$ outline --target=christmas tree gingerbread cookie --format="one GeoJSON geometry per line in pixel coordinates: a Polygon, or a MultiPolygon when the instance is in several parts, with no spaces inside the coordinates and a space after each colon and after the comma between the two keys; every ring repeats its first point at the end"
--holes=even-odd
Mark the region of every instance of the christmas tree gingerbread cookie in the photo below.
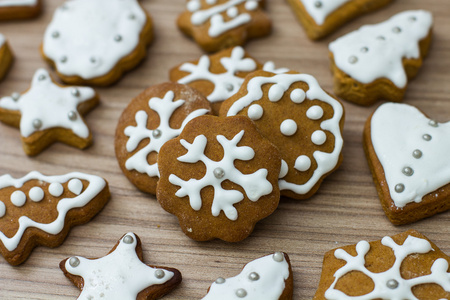
{"type": "Polygon", "coordinates": [[[250,235],[256,223],[274,212],[278,205],[280,197],[278,186],[278,177],[281,165],[281,160],[278,150],[260,134],[248,118],[239,116],[227,118],[221,118],[213,116],[202,116],[194,119],[187,124],[180,136],[167,142],[163,146],[158,156],[158,164],[161,176],[157,188],[157,198],[162,208],[178,217],[183,232],[191,238],[198,241],[204,241],[216,238],[231,242],[238,242],[250,235]]]}
{"type": "Polygon", "coordinates": [[[291,6],[296,16],[303,26],[309,38],[315,40],[322,38],[337,30],[338,28],[359,16],[368,13],[385,6],[394,0],[287,0],[291,6]]]}
{"type": "Polygon", "coordinates": [[[3,80],[10,68],[14,59],[13,53],[10,47],[8,42],[6,40],[4,35],[0,34],[0,81],[3,80]]]}
{"type": "Polygon", "coordinates": [[[157,161],[158,154],[164,143],[178,136],[189,121],[204,114],[210,114],[211,110],[209,103],[198,91],[186,85],[171,83],[164,83],[148,88],[132,100],[121,116],[116,130],[115,145],[116,157],[123,172],[130,181],[142,191],[152,194],[156,194],[156,188],[159,177],[159,173],[157,161]]]}
{"type": "Polygon", "coordinates": [[[34,75],[31,86],[27,91],[21,94],[14,92],[11,96],[0,98],[0,121],[15,127],[19,127],[22,137],[23,148],[26,154],[32,156],[36,155],[52,144],[57,141],[82,149],[87,147],[92,144],[92,135],[82,116],[94,108],[99,102],[98,96],[94,90],[88,87],[66,86],[61,86],[55,83],[45,69],[38,69],[34,75]]]}
{"type": "Polygon", "coordinates": [[[119,80],[125,72],[134,68],[145,58],[147,46],[151,43],[153,36],[152,22],[148,13],[142,8],[137,0],[78,0],[74,1],[67,1],[56,10],[51,22],[46,29],[41,47],[41,54],[48,63],[55,68],[59,76],[65,83],[83,85],[109,86],[119,80]]]}
{"type": "Polygon", "coordinates": [[[16,179],[7,174],[0,177],[0,252],[9,264],[14,265],[20,264],[28,258],[34,248],[40,245],[53,248],[61,245],[72,227],[90,221],[103,207],[107,202],[110,196],[107,182],[102,177],[76,172],[55,176],[46,176],[34,171],[21,178],[16,179]]]}
{"type": "Polygon", "coordinates": [[[258,130],[278,148],[283,160],[279,183],[281,194],[296,199],[307,199],[315,193],[326,176],[338,168],[342,160],[341,152],[343,145],[342,132],[344,120],[344,111],[341,103],[323,90],[315,78],[310,75],[291,72],[282,74],[278,74],[262,71],[258,71],[247,76],[239,92],[224,102],[221,107],[220,116],[245,116],[252,119],[258,130]]]}
{"type": "Polygon", "coordinates": [[[89,259],[77,256],[73,256],[64,260],[60,263],[60,267],[66,277],[80,289],[81,293],[77,299],[99,299],[120,300],[124,299],[137,300],[149,300],[158,299],[171,291],[182,282],[182,277],[178,269],[148,265],[143,262],[143,251],[140,238],[135,233],[129,232],[123,236],[106,256],[95,259],[89,259]]]}
{"type": "Polygon", "coordinates": [[[42,0],[0,0],[0,21],[22,19],[26,19],[33,18],[39,15],[41,11],[42,4],[42,0]]]}
{"type": "Polygon", "coordinates": [[[202,300],[237,300],[241,299],[256,300],[264,299],[265,300],[292,300],[293,294],[293,276],[289,258],[287,254],[282,252],[276,252],[276,253],[259,258],[245,265],[241,273],[234,277],[226,278],[219,277],[210,287],[208,293],[202,300]]]}
{"type": "Polygon", "coordinates": [[[351,300],[374,299],[406,299],[410,300],[427,299],[450,299],[450,257],[444,253],[434,244],[424,236],[414,229],[391,237],[387,236],[380,241],[371,242],[361,241],[354,245],[346,246],[327,252],[324,257],[322,273],[318,289],[313,300],[351,300]]]}
{"type": "Polygon", "coordinates": [[[263,10],[265,0],[186,0],[186,11],[181,14],[178,19],[177,24],[181,31],[188,36],[193,38],[202,49],[208,52],[215,52],[233,46],[242,45],[249,39],[256,38],[268,35],[271,30],[271,21],[263,10]]]}
{"type": "Polygon", "coordinates": [[[387,216],[392,223],[397,225],[410,223],[450,209],[450,162],[448,158],[450,151],[450,122],[440,123],[430,119],[415,107],[406,104],[390,103],[385,103],[378,108],[367,121],[364,130],[364,147],[367,159],[373,175],[374,180],[382,206],[387,216]]]}
{"type": "Polygon", "coordinates": [[[329,44],[331,67],[334,77],[334,92],[344,99],[362,105],[370,105],[381,99],[397,102],[402,100],[406,91],[408,81],[416,76],[428,52],[431,41],[433,20],[431,13],[423,10],[416,10],[402,12],[381,23],[373,25],[367,25],[340,38],[329,44]]]}

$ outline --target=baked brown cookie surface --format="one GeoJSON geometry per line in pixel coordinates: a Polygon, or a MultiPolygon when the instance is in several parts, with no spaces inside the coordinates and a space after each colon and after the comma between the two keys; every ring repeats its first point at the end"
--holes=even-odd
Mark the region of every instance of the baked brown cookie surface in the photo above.
{"type": "Polygon", "coordinates": [[[12,20],[23,19],[27,19],[37,17],[41,12],[42,0],[0,0],[0,21],[12,20]]]}
{"type": "Polygon", "coordinates": [[[10,46],[6,39],[4,35],[0,34],[0,81],[3,80],[10,68],[13,62],[14,58],[14,56],[10,46]]]}

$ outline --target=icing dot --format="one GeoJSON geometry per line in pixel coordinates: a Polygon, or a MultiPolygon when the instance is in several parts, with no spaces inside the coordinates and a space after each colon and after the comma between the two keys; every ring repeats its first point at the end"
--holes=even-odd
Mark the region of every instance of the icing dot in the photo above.
{"type": "Polygon", "coordinates": [[[391,279],[387,281],[386,286],[390,289],[396,289],[399,285],[398,281],[394,279],[391,279]]]}
{"type": "Polygon", "coordinates": [[[83,183],[78,179],[71,179],[68,184],[68,187],[71,192],[77,195],[79,195],[81,192],[83,188],[83,183]]]}
{"type": "Polygon", "coordinates": [[[276,102],[280,100],[283,96],[284,92],[284,88],[280,85],[279,84],[275,84],[270,87],[268,95],[270,101],[272,102],[276,102]]]}
{"type": "Polygon", "coordinates": [[[130,235],[126,235],[125,237],[124,235],[123,242],[126,244],[132,244],[134,242],[134,238],[130,235]]]}
{"type": "Polygon", "coordinates": [[[358,62],[358,58],[355,56],[350,56],[348,60],[350,62],[348,63],[354,64],[358,62]]]}
{"type": "Polygon", "coordinates": [[[417,149],[413,151],[413,157],[417,159],[421,158],[422,156],[422,151],[421,151],[417,149]]]}
{"type": "Polygon", "coordinates": [[[398,184],[395,186],[395,191],[398,193],[402,193],[405,189],[405,188],[404,184],[400,184],[402,183],[398,184]]]}
{"type": "Polygon", "coordinates": [[[38,129],[42,127],[42,121],[39,119],[34,119],[32,123],[33,127],[36,129],[38,129]]]}
{"type": "Polygon", "coordinates": [[[406,167],[402,169],[402,173],[407,176],[412,176],[414,174],[414,170],[413,169],[409,167],[406,167]]]}
{"type": "Polygon", "coordinates": [[[432,139],[431,135],[427,134],[425,134],[424,133],[423,138],[425,141],[430,141],[432,139]]]}
{"type": "Polygon", "coordinates": [[[71,90],[71,94],[76,97],[79,97],[80,95],[80,93],[78,89],[76,88],[72,88],[71,90]]]}
{"type": "Polygon", "coordinates": [[[316,8],[321,8],[323,5],[321,1],[316,1],[314,4],[316,8]]]}
{"type": "Polygon", "coordinates": [[[279,178],[282,178],[286,176],[288,172],[289,168],[285,160],[282,160],[281,163],[281,167],[280,171],[279,178]]]}
{"type": "Polygon", "coordinates": [[[156,278],[160,279],[164,278],[165,274],[164,270],[159,269],[157,270],[156,270],[154,274],[156,278]]]}
{"type": "Polygon", "coordinates": [[[29,190],[29,197],[32,201],[37,202],[39,202],[43,200],[44,196],[44,191],[39,187],[34,187],[29,190]]]}
{"type": "Polygon", "coordinates": [[[118,42],[122,41],[122,36],[118,34],[118,35],[115,36],[114,39],[117,43],[118,42]]]}
{"type": "Polygon", "coordinates": [[[273,259],[277,262],[283,262],[284,260],[284,254],[280,252],[277,252],[273,254],[273,259]]]}
{"type": "Polygon", "coordinates": [[[52,196],[57,197],[61,196],[64,190],[63,186],[59,183],[55,182],[49,185],[49,192],[52,196]]]}
{"type": "Polygon", "coordinates": [[[297,170],[303,172],[309,170],[311,166],[311,160],[308,156],[304,155],[301,155],[296,159],[294,167],[297,170]]]}
{"type": "Polygon", "coordinates": [[[257,1],[247,1],[245,4],[246,11],[247,10],[252,11],[257,9],[258,5],[257,1]]]}
{"type": "Polygon", "coordinates": [[[318,120],[323,117],[324,112],[323,111],[322,107],[316,105],[309,108],[306,114],[309,119],[314,120],[318,120]]]}
{"type": "Polygon", "coordinates": [[[69,111],[68,116],[69,119],[73,121],[75,121],[77,118],[77,113],[74,111],[69,111]]]}
{"type": "Polygon", "coordinates": [[[234,18],[238,16],[239,12],[237,8],[238,7],[231,7],[227,10],[227,14],[230,18],[234,18]]]}
{"type": "Polygon", "coordinates": [[[292,101],[293,102],[298,104],[303,102],[306,98],[306,92],[301,89],[295,89],[291,92],[290,96],[292,101]]]}
{"type": "Polygon", "coordinates": [[[252,281],[256,281],[260,279],[260,278],[259,274],[255,272],[251,272],[248,277],[250,281],[251,280],[252,281]]]}
{"type": "Polygon", "coordinates": [[[78,267],[80,263],[80,260],[76,257],[71,257],[69,260],[69,265],[74,268],[78,267]]]}
{"type": "Polygon", "coordinates": [[[1,219],[4,215],[5,217],[6,212],[6,208],[5,204],[1,201],[0,202],[0,217],[1,219]]]}
{"type": "Polygon", "coordinates": [[[220,277],[216,279],[215,283],[217,284],[221,284],[225,283],[226,280],[224,278],[220,277]]]}
{"type": "Polygon", "coordinates": [[[11,96],[14,101],[18,101],[20,99],[21,95],[21,94],[17,92],[13,92],[11,96]]]}
{"type": "Polygon", "coordinates": [[[154,131],[153,129],[152,136],[156,139],[160,138],[162,134],[161,130],[157,129],[155,129],[154,131]]]}
{"type": "Polygon", "coordinates": [[[402,31],[400,27],[396,26],[397,27],[392,28],[392,31],[395,33],[400,33],[402,31]]]}
{"type": "Polygon", "coordinates": [[[314,144],[319,145],[320,145],[324,144],[326,140],[326,136],[325,132],[321,131],[322,130],[318,130],[312,133],[311,140],[314,144]]]}
{"type": "Polygon", "coordinates": [[[298,128],[296,123],[295,121],[291,119],[286,119],[288,120],[285,120],[281,123],[280,128],[281,133],[286,136],[291,136],[295,134],[298,128]]]}
{"type": "Polygon", "coordinates": [[[21,191],[15,191],[11,194],[11,198],[10,199],[14,206],[21,207],[25,204],[26,200],[26,195],[21,191]]]}
{"type": "Polygon", "coordinates": [[[213,170],[214,175],[217,179],[221,179],[225,176],[225,172],[222,168],[218,167],[219,168],[214,169],[214,172],[213,170]]]}
{"type": "Polygon", "coordinates": [[[218,0],[206,0],[207,3],[211,5],[216,4],[216,1],[218,0]]]}
{"type": "Polygon", "coordinates": [[[263,115],[264,111],[262,107],[261,106],[257,104],[254,104],[250,106],[247,113],[249,118],[255,121],[255,120],[259,120],[263,115]]]}
{"type": "Polygon", "coordinates": [[[237,291],[236,289],[236,296],[240,298],[243,298],[247,296],[247,293],[245,289],[241,288],[240,287],[237,291]]]}
{"type": "Polygon", "coordinates": [[[428,124],[433,127],[438,127],[438,123],[434,120],[430,120],[428,124]]]}
{"type": "Polygon", "coordinates": [[[369,48],[367,47],[363,47],[359,50],[363,53],[367,53],[369,50],[369,48]]]}
{"type": "Polygon", "coordinates": [[[197,1],[189,1],[187,4],[187,8],[190,12],[194,12],[199,10],[201,7],[201,3],[197,1]]]}

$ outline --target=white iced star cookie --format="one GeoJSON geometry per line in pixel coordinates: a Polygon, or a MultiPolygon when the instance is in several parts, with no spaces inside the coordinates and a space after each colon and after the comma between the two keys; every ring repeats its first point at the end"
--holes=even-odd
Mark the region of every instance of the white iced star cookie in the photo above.
{"type": "Polygon", "coordinates": [[[0,21],[8,20],[23,19],[33,18],[39,15],[41,11],[42,1],[40,0],[0,0],[0,21]]]}
{"type": "Polygon", "coordinates": [[[141,242],[138,236],[131,232],[129,232],[122,237],[109,253],[109,254],[103,257],[95,259],[87,259],[83,257],[75,256],[65,259],[60,263],[60,267],[66,276],[81,290],[78,300],[93,299],[124,300],[145,300],[156,299],[166,294],[175,288],[182,280],[181,274],[177,269],[147,265],[143,263],[143,252],[141,242]]]}
{"type": "Polygon", "coordinates": [[[142,61],[146,55],[146,48],[151,43],[153,36],[152,22],[148,13],[142,8],[137,0],[78,0],[74,1],[67,1],[56,10],[52,20],[45,31],[41,52],[45,60],[56,69],[58,75],[64,82],[72,84],[93,85],[105,86],[110,85],[120,79],[125,71],[129,71],[142,61]]]}
{"type": "Polygon", "coordinates": [[[14,59],[12,51],[9,45],[4,36],[4,35],[0,34],[0,81],[5,77],[14,59]]]}
{"type": "Polygon", "coordinates": [[[69,87],[56,84],[45,69],[38,69],[35,74],[30,88],[22,94],[14,93],[10,96],[4,97],[0,99],[0,121],[18,128],[19,126],[22,137],[22,142],[25,153],[31,156],[36,155],[53,143],[57,141],[82,149],[88,147],[92,142],[92,135],[82,116],[91,110],[98,104],[99,100],[98,96],[92,88],[86,87],[79,87],[73,86],[69,87]]]}

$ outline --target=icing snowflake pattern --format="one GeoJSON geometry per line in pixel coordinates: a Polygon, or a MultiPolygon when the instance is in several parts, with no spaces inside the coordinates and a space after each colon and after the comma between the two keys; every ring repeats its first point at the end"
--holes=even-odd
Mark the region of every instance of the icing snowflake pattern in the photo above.
{"type": "Polygon", "coordinates": [[[125,128],[124,134],[129,137],[126,146],[128,152],[134,151],[142,140],[149,139],[149,144],[127,159],[125,166],[129,170],[135,170],[141,173],[146,173],[149,177],[159,176],[158,167],[156,163],[152,164],[148,164],[147,157],[150,153],[154,152],[158,153],[163,144],[167,141],[178,136],[189,121],[199,116],[207,113],[208,109],[199,109],[192,112],[185,118],[180,128],[171,128],[169,124],[170,119],[173,113],[187,101],[181,99],[173,101],[175,95],[173,91],[168,91],[163,98],[154,97],[149,100],[149,107],[159,115],[160,121],[158,128],[154,129],[147,129],[148,114],[142,110],[137,112],[135,116],[137,126],[129,126],[125,128]]]}
{"type": "Polygon", "coordinates": [[[272,192],[272,185],[267,179],[268,170],[264,169],[260,169],[252,174],[242,174],[234,165],[234,160],[238,160],[249,161],[254,157],[255,153],[253,149],[247,146],[237,146],[244,134],[243,129],[230,140],[221,135],[217,135],[217,140],[224,149],[224,155],[221,161],[216,162],[208,158],[204,153],[207,143],[207,138],[203,135],[197,136],[191,144],[184,140],[179,141],[188,151],[186,154],[178,158],[178,161],[189,163],[203,162],[206,167],[206,173],[202,179],[192,179],[185,181],[172,173],[169,177],[169,182],[180,187],[176,194],[177,197],[181,197],[188,196],[192,208],[197,211],[201,209],[202,201],[200,193],[203,188],[211,185],[214,189],[214,196],[211,209],[212,215],[216,217],[223,211],[228,219],[233,220],[237,220],[238,216],[237,210],[232,206],[244,199],[244,195],[240,192],[236,190],[225,190],[221,185],[223,181],[228,180],[242,186],[251,201],[256,202],[259,198],[272,192]]]}
{"type": "Polygon", "coordinates": [[[405,258],[410,255],[415,254],[423,254],[434,251],[430,243],[426,240],[411,236],[408,236],[403,245],[399,245],[392,240],[389,236],[382,239],[382,244],[392,249],[396,259],[394,265],[387,271],[380,273],[373,273],[365,268],[365,256],[370,249],[370,244],[365,241],[360,241],[356,246],[357,256],[352,256],[342,249],[335,250],[335,257],[346,261],[346,265],[341,268],[334,274],[335,280],[325,294],[325,298],[329,300],[358,300],[379,299],[402,300],[419,300],[414,295],[412,291],[413,287],[418,285],[432,283],[436,284],[442,287],[445,291],[450,292],[450,273],[446,272],[449,266],[447,261],[442,258],[437,259],[431,267],[431,274],[409,279],[404,279],[401,275],[400,268],[405,258]],[[340,291],[335,289],[338,280],[346,274],[354,271],[363,273],[372,279],[375,286],[372,292],[368,294],[360,296],[349,296],[340,291]]]}

